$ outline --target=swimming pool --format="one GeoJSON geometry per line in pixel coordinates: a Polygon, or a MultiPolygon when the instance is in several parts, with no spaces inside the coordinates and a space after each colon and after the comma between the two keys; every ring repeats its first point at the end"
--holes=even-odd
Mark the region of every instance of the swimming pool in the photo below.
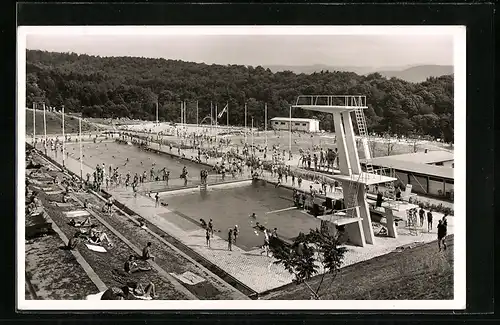
{"type": "Polygon", "coordinates": [[[275,188],[275,186],[263,181],[255,181],[251,185],[230,187],[220,189],[214,188],[206,192],[198,192],[164,197],[160,198],[176,214],[194,225],[198,225],[200,218],[208,221],[213,218],[214,229],[221,231],[215,233],[223,239],[227,239],[228,229],[238,225],[240,231],[236,245],[247,251],[252,250],[263,244],[264,238],[263,234],[259,232],[255,233],[253,227],[257,221],[269,229],[278,228],[278,235],[285,240],[292,240],[301,232],[308,232],[310,228],[320,228],[320,220],[313,217],[305,212],[296,209],[266,214],[269,212],[289,208],[293,206],[291,190],[283,188],[275,188]],[[250,218],[251,213],[256,213],[257,219],[250,218]]]}
{"type": "MultiPolygon", "coordinates": [[[[140,176],[145,170],[149,179],[150,170],[153,166],[155,172],[165,167],[170,173],[169,187],[173,188],[183,186],[184,180],[179,177],[185,165],[188,171],[188,185],[200,185],[200,170],[207,168],[195,163],[178,158],[174,158],[167,155],[154,153],[145,151],[135,146],[116,143],[117,142],[104,142],[102,143],[86,143],[82,145],[83,160],[86,165],[95,168],[97,164],[101,165],[105,162],[106,174],[110,164],[113,168],[118,167],[119,173],[125,175],[130,172],[132,179],[136,172],[140,176]]],[[[74,158],[79,158],[79,147],[77,142],[72,144],[66,143],[66,150],[74,158]]],[[[161,187],[166,188],[166,186],[161,187]]]]}

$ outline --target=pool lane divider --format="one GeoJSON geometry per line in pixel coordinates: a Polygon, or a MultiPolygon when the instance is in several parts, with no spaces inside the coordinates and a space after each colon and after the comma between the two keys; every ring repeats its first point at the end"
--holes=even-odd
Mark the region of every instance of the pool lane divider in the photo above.
{"type": "MultiPolygon", "coordinates": [[[[167,196],[171,195],[172,196],[185,194],[192,193],[196,193],[200,191],[204,191],[198,186],[190,186],[192,187],[183,188],[171,189],[163,191],[151,191],[151,193],[157,193],[161,196],[167,196]]],[[[206,191],[210,191],[216,189],[231,188],[250,185],[252,184],[252,180],[246,179],[248,180],[234,180],[222,183],[215,184],[207,186],[207,190],[206,191]]]]}

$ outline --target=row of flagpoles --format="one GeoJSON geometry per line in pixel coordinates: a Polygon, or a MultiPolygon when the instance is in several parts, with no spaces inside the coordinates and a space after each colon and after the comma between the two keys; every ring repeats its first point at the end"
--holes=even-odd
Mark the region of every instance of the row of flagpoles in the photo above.
{"type": "MultiPolygon", "coordinates": [[[[80,176],[83,181],[83,166],[82,143],[82,117],[79,117],[79,145],[80,167],[80,176]]],[[[62,105],[61,113],[62,121],[62,164],[64,168],[65,166],[65,118],[64,105],[62,105]]],[[[42,103],[43,111],[44,135],[44,150],[47,155],[47,148],[48,144],[47,139],[46,116],[46,108],[45,103],[42,103]]],[[[36,120],[35,116],[36,112],[36,104],[34,101],[33,106],[33,144],[35,147],[36,131],[36,120]]]]}
{"type": "MultiPolygon", "coordinates": [[[[217,104],[215,104],[215,126],[218,126],[218,121],[226,112],[226,119],[227,127],[229,127],[229,106],[227,102],[222,111],[218,113],[217,104]]],[[[62,105],[62,165],[65,166],[65,136],[64,119],[65,115],[64,110],[64,105],[62,105]]],[[[79,140],[80,162],[80,175],[83,180],[83,170],[82,147],[82,137],[81,130],[82,116],[79,119],[79,140]]],[[[47,141],[46,118],[46,110],[45,103],[42,103],[43,109],[44,134],[45,152],[47,154],[47,141]]],[[[187,106],[184,100],[181,104],[181,124],[186,124],[187,114],[187,106]]],[[[35,114],[36,104],[34,101],[33,106],[33,143],[35,143],[36,134],[35,127],[35,114]]],[[[247,143],[247,104],[245,104],[245,143],[247,143]]],[[[196,122],[198,128],[199,126],[199,120],[198,115],[199,109],[197,100],[196,105],[196,122]]],[[[290,128],[289,148],[291,151],[291,106],[290,109],[290,119],[289,128],[290,128]]],[[[267,131],[267,102],[265,105],[265,131],[267,131]]],[[[251,120],[252,128],[251,136],[252,134],[252,148],[254,145],[253,131],[254,127],[253,122],[253,116],[251,120]]],[[[211,102],[211,125],[213,128],[213,105],[211,102]]],[[[159,123],[158,116],[158,101],[156,104],[156,123],[159,123]]],[[[265,132],[265,144],[268,145],[267,132],[265,132]]]]}

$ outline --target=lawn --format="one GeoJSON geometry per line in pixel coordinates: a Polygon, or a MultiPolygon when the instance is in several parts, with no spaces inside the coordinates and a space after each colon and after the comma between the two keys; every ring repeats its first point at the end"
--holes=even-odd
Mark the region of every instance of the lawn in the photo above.
{"type": "MultiPolygon", "coordinates": [[[[454,240],[452,235],[447,238],[448,249],[443,252],[438,252],[437,242],[432,242],[399,252],[395,252],[378,257],[343,268],[331,286],[326,288],[332,279],[327,276],[324,280],[327,284],[323,287],[325,291],[320,291],[321,299],[329,300],[450,300],[454,298],[453,269],[454,258],[453,254],[454,240]]],[[[310,293],[305,285],[290,284],[260,298],[263,299],[296,300],[310,299],[310,293]]],[[[316,288],[322,277],[318,276],[308,282],[312,288],[316,288]]]]}
{"type": "MultiPolygon", "coordinates": [[[[62,119],[61,114],[52,112],[46,112],[45,121],[46,119],[47,134],[62,134],[62,119]]],[[[65,115],[65,121],[64,121],[66,133],[79,133],[79,122],[78,118],[69,115],[65,115]]],[[[39,136],[44,134],[44,128],[43,111],[37,110],[35,114],[35,130],[37,135],[39,136]]],[[[26,122],[25,129],[27,135],[31,136],[33,133],[33,110],[25,110],[26,118],[25,117],[26,122]]],[[[82,132],[95,131],[99,129],[88,122],[82,121],[82,132]]]]}

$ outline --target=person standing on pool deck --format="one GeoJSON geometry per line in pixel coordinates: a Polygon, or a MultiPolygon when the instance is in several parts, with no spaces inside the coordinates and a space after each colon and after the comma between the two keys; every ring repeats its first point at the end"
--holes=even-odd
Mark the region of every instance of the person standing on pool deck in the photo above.
{"type": "Polygon", "coordinates": [[[234,240],[234,244],[236,244],[237,236],[238,238],[239,230],[238,225],[235,225],[233,231],[234,240]]]}
{"type": "Polygon", "coordinates": [[[158,192],[156,192],[155,197],[155,207],[157,208],[159,205],[159,197],[158,192]]]}
{"type": "Polygon", "coordinates": [[[264,236],[264,245],[262,247],[264,250],[260,252],[261,256],[264,252],[266,252],[266,256],[270,257],[269,256],[269,237],[266,229],[263,230],[264,236]]]}
{"type": "Polygon", "coordinates": [[[441,250],[441,246],[443,246],[443,248],[445,251],[447,247],[446,245],[445,240],[447,233],[447,227],[443,221],[444,220],[440,220],[439,219],[437,228],[438,240],[438,247],[440,252],[441,250]]]}
{"type": "Polygon", "coordinates": [[[151,167],[150,174],[150,181],[153,182],[154,180],[154,167],[151,167]]]}
{"type": "Polygon", "coordinates": [[[431,208],[427,214],[428,227],[428,231],[429,233],[432,229],[433,217],[432,213],[432,209],[431,208]]]}
{"type": "Polygon", "coordinates": [[[421,227],[423,227],[424,223],[424,218],[425,212],[423,208],[420,208],[419,213],[420,228],[421,227]]]}
{"type": "Polygon", "coordinates": [[[233,229],[229,229],[228,236],[228,250],[231,251],[232,251],[233,234],[233,229]]]}
{"type": "Polygon", "coordinates": [[[214,230],[213,229],[213,221],[214,220],[210,219],[208,225],[208,230],[209,230],[212,237],[213,237],[214,230]]]}

